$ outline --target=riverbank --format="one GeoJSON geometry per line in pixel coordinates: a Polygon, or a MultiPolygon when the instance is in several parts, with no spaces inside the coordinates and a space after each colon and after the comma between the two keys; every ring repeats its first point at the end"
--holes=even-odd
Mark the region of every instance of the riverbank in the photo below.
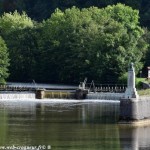
{"type": "Polygon", "coordinates": [[[149,96],[150,98],[150,89],[144,89],[142,90],[138,90],[138,94],[141,96],[149,96]]]}

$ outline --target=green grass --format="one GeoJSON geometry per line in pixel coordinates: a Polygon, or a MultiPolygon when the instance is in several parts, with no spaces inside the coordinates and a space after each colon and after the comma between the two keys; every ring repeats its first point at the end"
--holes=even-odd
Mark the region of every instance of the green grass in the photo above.
{"type": "Polygon", "coordinates": [[[138,93],[141,97],[142,96],[147,95],[145,96],[150,96],[150,89],[142,89],[142,82],[150,84],[150,80],[148,80],[145,78],[136,78],[136,86],[138,90],[139,88],[138,93]]]}
{"type": "Polygon", "coordinates": [[[146,78],[137,78],[136,76],[136,80],[137,84],[139,82],[146,82],[147,84],[147,82],[146,78]]]}
{"type": "Polygon", "coordinates": [[[138,94],[141,96],[147,95],[145,96],[150,96],[150,89],[146,89],[144,90],[138,90],[138,94]]]}
{"type": "Polygon", "coordinates": [[[150,80],[148,80],[145,78],[136,78],[135,82],[137,90],[138,89],[142,89],[143,85],[142,87],[142,82],[149,84],[150,82],[150,80]]]}

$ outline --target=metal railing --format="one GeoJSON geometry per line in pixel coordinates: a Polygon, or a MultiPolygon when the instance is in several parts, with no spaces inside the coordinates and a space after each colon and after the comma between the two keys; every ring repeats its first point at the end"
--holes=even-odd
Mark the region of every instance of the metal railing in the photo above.
{"type": "Polygon", "coordinates": [[[126,89],[127,85],[125,84],[95,84],[93,80],[91,83],[86,83],[85,85],[85,89],[89,90],[89,92],[107,92],[120,93],[124,93],[126,89]]]}

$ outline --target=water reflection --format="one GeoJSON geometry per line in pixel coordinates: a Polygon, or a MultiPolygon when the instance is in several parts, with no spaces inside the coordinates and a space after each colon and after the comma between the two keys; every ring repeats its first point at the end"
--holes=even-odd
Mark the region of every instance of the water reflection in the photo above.
{"type": "Polygon", "coordinates": [[[150,127],[136,128],[124,128],[120,127],[115,123],[118,119],[119,102],[112,103],[100,102],[91,102],[87,101],[81,102],[72,102],[68,103],[64,102],[60,102],[54,103],[55,102],[33,101],[0,101],[0,145],[18,145],[22,146],[27,145],[51,145],[52,149],[61,150],[109,150],[136,150],[140,149],[143,150],[150,149],[150,127]]]}
{"type": "Polygon", "coordinates": [[[126,128],[122,127],[120,129],[120,133],[121,147],[125,148],[124,149],[124,150],[128,150],[129,148],[133,150],[149,150],[150,148],[150,126],[145,126],[147,127],[137,127],[135,128],[131,127],[133,128],[130,127],[126,128]]]}

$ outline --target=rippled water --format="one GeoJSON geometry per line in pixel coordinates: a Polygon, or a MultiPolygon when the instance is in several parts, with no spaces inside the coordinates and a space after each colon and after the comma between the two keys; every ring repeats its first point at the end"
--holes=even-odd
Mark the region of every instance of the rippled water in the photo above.
{"type": "Polygon", "coordinates": [[[119,102],[113,101],[105,102],[107,101],[89,100],[80,101],[74,100],[12,100],[3,101],[0,101],[0,146],[10,146],[14,145],[19,146],[32,146],[45,145],[47,150],[51,144],[51,149],[58,150],[139,150],[150,150],[150,127],[132,128],[126,128],[118,126],[117,123],[119,111],[119,102]]]}

